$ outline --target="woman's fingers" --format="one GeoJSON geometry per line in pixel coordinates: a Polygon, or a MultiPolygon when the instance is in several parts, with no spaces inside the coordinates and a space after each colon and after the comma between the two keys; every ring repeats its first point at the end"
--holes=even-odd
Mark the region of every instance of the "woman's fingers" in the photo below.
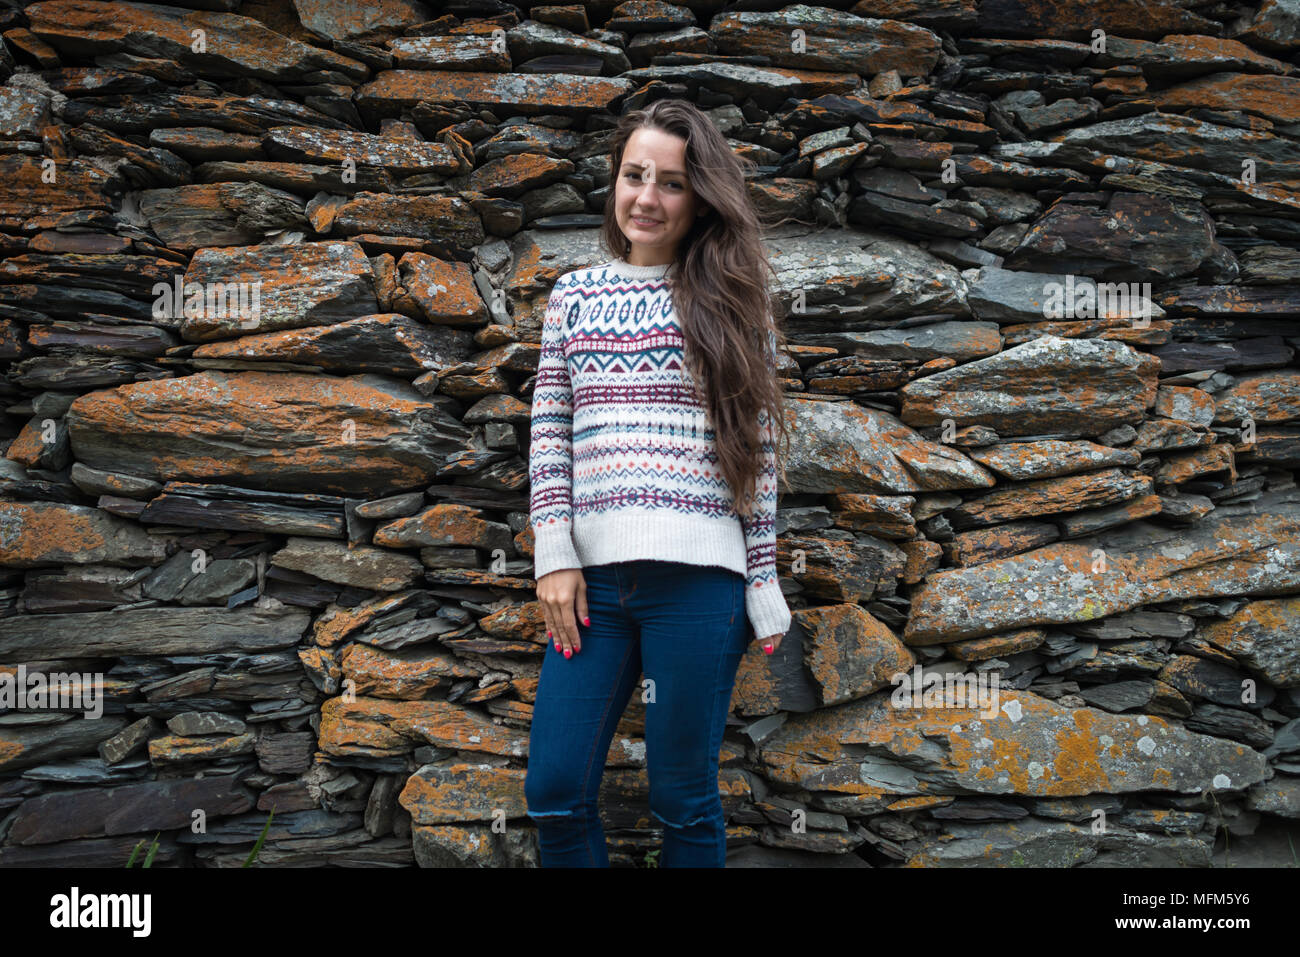
{"type": "Polygon", "coordinates": [[[589,613],[587,603],[587,589],[584,579],[579,582],[575,601],[578,619],[585,625],[589,625],[589,613]]]}
{"type": "Polygon", "coordinates": [[[561,602],[560,611],[560,619],[559,623],[561,632],[564,637],[565,647],[575,654],[581,650],[581,644],[574,612],[574,601],[570,600],[561,602]]]}
{"type": "Polygon", "coordinates": [[[569,652],[568,658],[574,652],[572,640],[566,628],[562,608],[562,603],[557,601],[549,601],[548,609],[552,639],[558,646],[557,650],[561,652],[569,652]]]}
{"type": "Polygon", "coordinates": [[[555,634],[555,629],[551,613],[547,602],[543,600],[538,600],[543,614],[548,642],[556,643],[559,640],[555,634]]]}
{"type": "Polygon", "coordinates": [[[539,581],[537,596],[542,609],[548,632],[548,637],[567,658],[581,651],[581,640],[574,608],[579,610],[583,618],[587,618],[586,599],[586,585],[580,569],[554,571],[539,581]]]}

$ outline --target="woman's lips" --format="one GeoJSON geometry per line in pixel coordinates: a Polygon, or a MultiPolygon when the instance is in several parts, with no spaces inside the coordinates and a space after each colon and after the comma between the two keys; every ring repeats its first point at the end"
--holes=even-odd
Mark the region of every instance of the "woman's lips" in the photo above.
{"type": "Polygon", "coordinates": [[[659,224],[660,221],[652,220],[645,220],[634,217],[633,220],[634,224],[647,228],[659,224]]]}

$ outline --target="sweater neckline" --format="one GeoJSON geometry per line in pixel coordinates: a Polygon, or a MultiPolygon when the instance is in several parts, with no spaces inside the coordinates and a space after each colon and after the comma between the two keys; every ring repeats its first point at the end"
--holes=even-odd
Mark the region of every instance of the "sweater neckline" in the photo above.
{"type": "Polygon", "coordinates": [[[612,260],[606,264],[608,269],[617,275],[631,279],[656,279],[665,277],[670,269],[674,266],[676,262],[647,266],[634,266],[621,257],[612,260]]]}

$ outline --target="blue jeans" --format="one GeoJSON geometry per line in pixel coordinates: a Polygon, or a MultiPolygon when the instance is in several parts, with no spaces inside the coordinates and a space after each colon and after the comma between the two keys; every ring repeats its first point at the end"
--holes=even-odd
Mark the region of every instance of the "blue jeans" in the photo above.
{"type": "Polygon", "coordinates": [[[584,568],[590,626],[577,622],[582,648],[568,660],[550,644],[545,655],[532,718],[525,792],[528,814],[536,823],[543,867],[609,867],[609,860],[598,809],[598,793],[612,736],[633,691],[639,686],[646,704],[645,735],[651,814],[665,825],[660,865],[666,867],[723,867],[725,863],[725,826],[718,786],[718,759],[736,673],[747,645],[754,637],[746,613],[744,576],[727,569],[657,561],[632,561],[584,568]]]}

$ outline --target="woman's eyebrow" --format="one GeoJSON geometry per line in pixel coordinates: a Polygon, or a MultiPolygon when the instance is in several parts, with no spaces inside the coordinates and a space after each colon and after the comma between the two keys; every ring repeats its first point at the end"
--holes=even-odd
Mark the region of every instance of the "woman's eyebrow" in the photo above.
{"type": "MultiPolygon", "coordinates": [[[[634,168],[639,170],[647,164],[637,164],[629,161],[624,163],[623,169],[634,168]]],[[[675,170],[661,170],[660,172],[664,175],[670,175],[683,176],[685,171],[675,170]]]]}

